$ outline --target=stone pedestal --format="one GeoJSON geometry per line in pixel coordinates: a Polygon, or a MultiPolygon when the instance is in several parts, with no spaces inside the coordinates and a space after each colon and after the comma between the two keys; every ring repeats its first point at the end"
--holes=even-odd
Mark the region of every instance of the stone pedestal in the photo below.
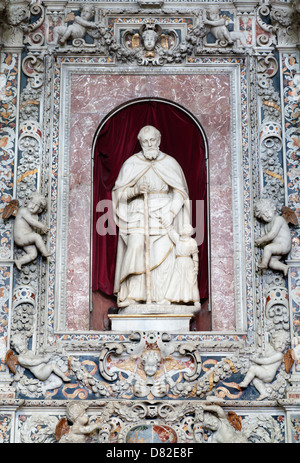
{"type": "Polygon", "coordinates": [[[200,310],[201,306],[189,305],[162,304],[152,303],[150,304],[132,304],[124,308],[119,308],[119,314],[122,315],[134,314],[141,315],[159,315],[163,314],[174,315],[179,315],[194,314],[200,310]]]}
{"type": "Polygon", "coordinates": [[[166,331],[170,333],[180,333],[189,332],[190,328],[190,322],[193,317],[193,313],[179,314],[124,314],[123,313],[107,315],[111,323],[111,330],[120,332],[143,331],[166,331]]]}

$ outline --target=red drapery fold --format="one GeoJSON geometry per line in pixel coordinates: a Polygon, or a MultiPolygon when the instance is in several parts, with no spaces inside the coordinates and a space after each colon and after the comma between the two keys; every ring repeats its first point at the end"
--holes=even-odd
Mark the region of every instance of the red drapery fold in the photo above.
{"type": "Polygon", "coordinates": [[[204,242],[199,247],[199,283],[200,299],[208,298],[208,254],[207,231],[207,181],[204,140],[198,127],[189,115],[179,108],[165,102],[147,100],[134,103],[121,109],[108,119],[95,142],[94,158],[93,201],[93,267],[92,271],[93,291],[101,291],[107,295],[113,295],[114,277],[117,243],[117,235],[112,233],[112,216],[110,217],[106,234],[99,235],[97,228],[97,222],[103,213],[107,214],[113,210],[109,206],[111,199],[111,192],[117,178],[122,165],[127,158],[141,150],[137,137],[141,128],[146,125],[151,125],[157,128],[161,133],[161,151],[173,156],[180,164],[186,177],[192,209],[192,223],[195,228],[197,224],[197,237],[201,234],[199,227],[205,227],[204,242]],[[203,221],[196,220],[196,207],[199,207],[199,200],[203,201],[204,208],[203,221]],[[109,208],[102,208],[106,201],[109,208]]]}

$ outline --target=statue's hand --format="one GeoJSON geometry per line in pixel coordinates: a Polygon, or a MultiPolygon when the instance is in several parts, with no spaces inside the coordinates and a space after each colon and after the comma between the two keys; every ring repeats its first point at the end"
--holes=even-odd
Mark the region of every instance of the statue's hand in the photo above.
{"type": "Polygon", "coordinates": [[[263,239],[262,238],[259,238],[255,239],[255,243],[258,247],[259,246],[263,243],[263,239]]]}
{"type": "Polygon", "coordinates": [[[45,224],[44,223],[41,227],[41,231],[45,234],[47,234],[49,231],[49,227],[45,224]]]}
{"type": "Polygon", "coordinates": [[[174,218],[174,215],[173,215],[169,213],[170,214],[167,214],[161,218],[161,222],[164,227],[167,228],[171,226],[174,218]]]}
{"type": "Polygon", "coordinates": [[[147,183],[143,183],[139,185],[138,190],[140,194],[148,193],[149,191],[149,185],[147,183]]]}
{"type": "Polygon", "coordinates": [[[171,212],[167,213],[163,218],[162,216],[162,223],[165,228],[167,228],[171,226],[174,220],[174,214],[173,214],[171,212]]]}

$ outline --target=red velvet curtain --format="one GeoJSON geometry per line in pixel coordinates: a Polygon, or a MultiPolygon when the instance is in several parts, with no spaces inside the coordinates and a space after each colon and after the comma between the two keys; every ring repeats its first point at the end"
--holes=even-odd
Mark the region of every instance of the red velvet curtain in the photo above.
{"type": "Polygon", "coordinates": [[[205,231],[204,241],[199,247],[199,283],[200,299],[208,298],[208,268],[207,219],[207,182],[204,140],[195,122],[181,109],[165,102],[155,101],[139,101],[126,107],[125,107],[108,119],[101,131],[95,143],[94,158],[93,219],[93,291],[101,291],[107,295],[113,295],[115,265],[117,242],[117,235],[111,233],[113,221],[111,213],[108,219],[107,226],[110,233],[99,235],[96,228],[97,221],[105,212],[105,217],[112,211],[111,207],[97,212],[96,208],[100,201],[111,200],[111,192],[123,163],[127,158],[141,150],[137,137],[141,128],[146,125],[151,125],[157,128],[162,134],[160,150],[172,156],[180,163],[186,178],[189,190],[189,196],[192,202],[192,225],[196,227],[196,200],[204,200],[204,224],[197,223],[197,232],[200,236],[199,227],[203,226],[205,231]]]}

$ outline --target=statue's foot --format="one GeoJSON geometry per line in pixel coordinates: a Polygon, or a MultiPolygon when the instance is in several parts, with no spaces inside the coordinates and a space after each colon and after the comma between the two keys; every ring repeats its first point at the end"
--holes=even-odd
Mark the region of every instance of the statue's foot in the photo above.
{"type": "Polygon", "coordinates": [[[247,388],[248,384],[246,382],[242,381],[239,385],[239,387],[245,389],[243,388],[247,388]]]}
{"type": "Polygon", "coordinates": [[[258,268],[263,269],[267,269],[268,266],[266,264],[262,263],[260,263],[259,265],[258,263],[258,268]]]}
{"type": "Polygon", "coordinates": [[[63,375],[62,378],[65,382],[71,382],[71,378],[65,375],[63,375]]]}
{"type": "Polygon", "coordinates": [[[266,392],[262,393],[261,393],[257,399],[257,400],[261,401],[259,400],[263,400],[269,397],[268,393],[266,392]]]}
{"type": "Polygon", "coordinates": [[[168,300],[164,299],[164,300],[156,302],[158,305],[169,305],[172,303],[168,300]]]}
{"type": "Polygon", "coordinates": [[[44,253],[43,256],[45,257],[49,257],[53,254],[50,252],[46,252],[48,253],[44,253]]]}
{"type": "Polygon", "coordinates": [[[22,265],[18,260],[17,260],[16,259],[15,264],[19,271],[20,269],[21,271],[22,265]]]}
{"type": "Polygon", "coordinates": [[[126,299],[122,301],[118,301],[118,307],[123,308],[128,306],[134,302],[130,300],[130,301],[127,299],[126,299]]]}

